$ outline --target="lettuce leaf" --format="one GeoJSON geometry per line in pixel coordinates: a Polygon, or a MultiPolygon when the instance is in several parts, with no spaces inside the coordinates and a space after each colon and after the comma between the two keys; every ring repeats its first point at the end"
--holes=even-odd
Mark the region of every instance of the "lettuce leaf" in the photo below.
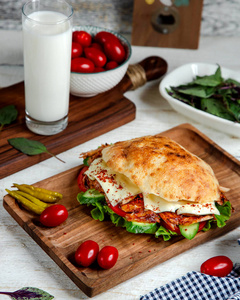
{"type": "Polygon", "coordinates": [[[208,220],[208,221],[203,229],[203,231],[207,231],[211,229],[211,228],[214,223],[220,228],[224,227],[226,224],[226,222],[231,216],[232,207],[230,202],[229,201],[225,201],[223,205],[220,205],[216,203],[216,206],[220,213],[220,215],[214,215],[214,219],[208,220]]]}
{"type": "Polygon", "coordinates": [[[164,241],[166,241],[170,240],[173,235],[177,235],[177,233],[170,230],[168,230],[164,227],[162,226],[161,225],[155,233],[155,237],[158,238],[160,236],[162,236],[164,241]]]}
{"type": "Polygon", "coordinates": [[[217,222],[217,226],[221,228],[225,226],[226,225],[226,221],[229,220],[230,216],[231,216],[231,212],[232,208],[230,203],[231,202],[227,201],[222,205],[215,204],[220,213],[220,215],[215,215],[215,218],[217,222]]]}

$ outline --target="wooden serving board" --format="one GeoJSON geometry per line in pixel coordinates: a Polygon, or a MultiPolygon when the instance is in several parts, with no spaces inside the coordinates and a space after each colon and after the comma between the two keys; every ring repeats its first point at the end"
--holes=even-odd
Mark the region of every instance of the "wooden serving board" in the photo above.
{"type": "MultiPolygon", "coordinates": [[[[61,133],[51,136],[41,136],[29,131],[25,124],[24,84],[23,82],[0,90],[0,108],[11,104],[16,106],[19,113],[17,120],[13,124],[5,126],[0,135],[0,179],[48,158],[48,154],[43,154],[32,156],[28,156],[18,151],[8,144],[7,140],[11,138],[22,137],[39,141],[43,143],[51,153],[58,154],[100,135],[134,120],[135,116],[135,105],[124,96],[124,92],[137,87],[138,82],[136,80],[138,74],[132,74],[136,77],[133,86],[131,76],[126,74],[122,80],[117,86],[110,90],[90,98],[82,98],[70,95],[69,119],[69,123],[66,129],[61,133]]],[[[159,57],[149,57],[138,63],[141,67],[146,79],[144,83],[151,80],[158,79],[166,73],[167,69],[167,65],[166,61],[159,57]]]]}
{"type": "Polygon", "coordinates": [[[176,236],[169,241],[165,242],[161,238],[157,239],[153,235],[143,234],[130,234],[123,228],[116,227],[109,221],[98,222],[92,219],[90,213],[91,208],[79,204],[76,199],[78,193],[77,178],[81,166],[69,170],[37,183],[38,186],[61,192],[64,196],[60,203],[64,204],[70,213],[68,219],[58,227],[49,229],[40,225],[38,218],[20,207],[11,196],[5,195],[3,203],[4,207],[8,212],[18,223],[40,246],[56,263],[79,288],[90,297],[97,295],[122,282],[165,261],[207,241],[227,233],[240,225],[240,203],[239,199],[240,189],[240,162],[230,155],[192,126],[188,124],[183,124],[160,134],[172,138],[193,153],[205,160],[212,167],[221,186],[230,188],[226,195],[234,207],[235,211],[225,227],[213,229],[207,232],[199,232],[192,241],[176,236]],[[91,238],[99,243],[100,248],[106,245],[111,245],[117,247],[119,254],[119,258],[115,266],[108,270],[103,270],[96,266],[85,268],[77,267],[73,259],[74,254],[80,243],[91,238]]]}

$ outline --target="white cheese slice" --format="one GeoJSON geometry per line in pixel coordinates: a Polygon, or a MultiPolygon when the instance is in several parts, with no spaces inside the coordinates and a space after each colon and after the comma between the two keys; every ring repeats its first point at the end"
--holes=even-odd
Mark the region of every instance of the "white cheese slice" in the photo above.
{"type": "Polygon", "coordinates": [[[190,203],[182,206],[177,210],[177,214],[189,214],[200,215],[204,215],[213,214],[220,215],[220,213],[216,207],[214,203],[210,202],[210,203],[201,204],[195,203],[190,203]]]}
{"type": "Polygon", "coordinates": [[[151,210],[155,212],[155,213],[168,212],[177,212],[177,214],[189,214],[200,215],[215,214],[219,215],[220,214],[214,203],[210,202],[210,203],[201,204],[195,203],[189,203],[186,201],[170,202],[158,196],[151,194],[143,194],[144,199],[144,203],[145,209],[151,210]]]}
{"type": "Polygon", "coordinates": [[[164,199],[159,196],[152,194],[143,194],[144,202],[145,209],[151,210],[157,213],[168,211],[169,212],[174,212],[178,209],[183,205],[187,203],[183,201],[174,202],[170,202],[164,199]]]}
{"type": "Polygon", "coordinates": [[[89,168],[85,173],[88,177],[92,180],[96,179],[99,183],[107,196],[108,199],[113,206],[117,205],[120,202],[129,197],[134,196],[141,193],[140,189],[125,176],[122,174],[113,172],[105,163],[102,158],[96,158],[91,164],[89,168]]]}

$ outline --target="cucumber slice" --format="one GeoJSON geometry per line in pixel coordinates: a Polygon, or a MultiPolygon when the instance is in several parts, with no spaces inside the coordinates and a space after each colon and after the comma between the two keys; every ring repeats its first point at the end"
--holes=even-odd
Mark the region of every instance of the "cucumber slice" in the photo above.
{"type": "Polygon", "coordinates": [[[97,203],[95,202],[101,202],[105,201],[105,196],[96,190],[94,189],[90,189],[83,193],[84,192],[82,192],[77,195],[77,199],[81,205],[82,204],[93,205],[97,203]]]}
{"type": "Polygon", "coordinates": [[[82,196],[84,198],[94,198],[96,200],[103,199],[105,198],[103,194],[98,191],[94,189],[90,189],[86,191],[82,196]]]}
{"type": "Polygon", "coordinates": [[[156,232],[157,228],[157,223],[150,223],[132,222],[126,222],[126,229],[128,232],[135,233],[145,233],[154,234],[156,232]]]}
{"type": "Polygon", "coordinates": [[[182,235],[186,238],[190,240],[194,238],[197,233],[199,229],[199,223],[195,223],[187,226],[183,225],[179,225],[179,228],[182,235]]]}

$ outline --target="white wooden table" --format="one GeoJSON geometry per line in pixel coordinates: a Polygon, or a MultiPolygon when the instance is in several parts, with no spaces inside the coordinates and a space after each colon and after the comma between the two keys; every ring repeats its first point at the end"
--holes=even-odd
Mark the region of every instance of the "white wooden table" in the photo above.
{"type": "MultiPolygon", "coordinates": [[[[156,134],[183,123],[189,122],[234,156],[240,160],[240,139],[219,132],[193,121],[174,112],[165,100],[158,94],[159,80],[147,84],[135,91],[126,92],[125,96],[135,103],[137,108],[136,119],[130,123],[69,150],[59,155],[66,163],[64,164],[52,158],[0,180],[0,202],[5,194],[5,188],[10,188],[13,182],[23,182],[31,184],[49,177],[81,164],[79,153],[95,148],[102,143],[109,143],[145,135],[156,134]]],[[[0,291],[13,291],[25,286],[34,286],[45,290],[54,296],[58,300],[88,299],[81,291],[11,217],[1,206],[0,213],[0,291]]],[[[222,237],[197,247],[171,259],[95,297],[98,300],[120,299],[129,300],[135,299],[159,286],[164,284],[193,270],[198,271],[202,262],[215,255],[228,255],[234,262],[239,262],[239,246],[237,240],[240,236],[240,227],[222,237]]],[[[215,37],[201,37],[199,50],[134,47],[131,63],[135,63],[148,56],[155,55],[163,57],[168,63],[170,71],[183,64],[191,62],[202,62],[217,63],[223,67],[240,71],[239,49],[240,43],[239,38],[215,37]]],[[[23,80],[21,32],[0,31],[0,87],[7,86],[23,80]]],[[[8,299],[8,297],[0,295],[0,299],[8,299]]]]}

